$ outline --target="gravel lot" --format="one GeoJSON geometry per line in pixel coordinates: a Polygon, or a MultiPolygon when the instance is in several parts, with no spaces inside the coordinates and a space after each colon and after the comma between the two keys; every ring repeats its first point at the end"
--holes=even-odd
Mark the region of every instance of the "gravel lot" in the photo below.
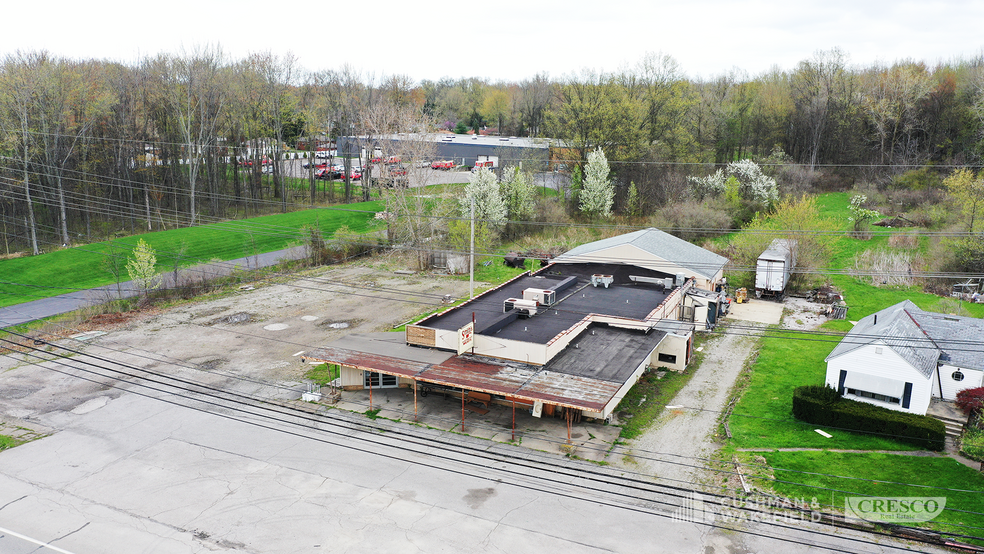
{"type": "MultiPolygon", "coordinates": [[[[748,311],[747,320],[740,319],[742,310],[733,310],[727,321],[736,326],[730,331],[725,327],[723,333],[703,344],[705,358],[693,377],[669,404],[680,408],[667,409],[646,433],[627,445],[631,453],[629,460],[615,460],[627,467],[655,476],[669,484],[700,483],[705,477],[702,460],[711,457],[719,446],[716,434],[721,413],[726,410],[730,392],[745,363],[753,354],[757,338],[766,328],[764,320],[778,321],[780,306],[772,302],[753,300],[749,304],[739,305],[748,311]]],[[[819,314],[824,305],[788,296],[780,308],[784,313],[781,326],[788,329],[813,330],[828,319],[819,314]]]]}
{"type": "MultiPolygon", "coordinates": [[[[250,378],[280,385],[283,398],[298,399],[304,388],[300,380],[308,367],[294,354],[335,340],[349,333],[385,331],[427,311],[441,306],[440,298],[447,293],[457,299],[467,294],[469,282],[425,273],[409,275],[395,274],[396,270],[407,270],[409,261],[394,254],[336,268],[311,271],[288,282],[257,284],[253,290],[238,290],[207,300],[161,310],[157,309],[123,318],[101,318],[81,329],[91,334],[71,338],[79,329],[52,328],[66,337],[54,344],[164,372],[210,374],[214,383],[250,391],[250,378]]],[[[38,359],[26,354],[0,355],[0,374],[4,374],[0,395],[6,417],[26,420],[53,411],[70,411],[97,396],[119,397],[120,391],[69,377],[56,378],[27,364],[38,359]]],[[[49,351],[64,352],[50,347],[49,351]]]]}
{"type": "Polygon", "coordinates": [[[660,481],[670,485],[699,482],[702,477],[703,459],[710,458],[719,446],[715,435],[720,412],[725,409],[731,388],[753,350],[757,334],[766,327],[762,324],[751,322],[739,322],[755,329],[736,332],[725,332],[703,344],[705,358],[692,378],[675,397],[661,416],[644,435],[629,442],[630,459],[617,461],[630,469],[657,477],[660,481]]]}

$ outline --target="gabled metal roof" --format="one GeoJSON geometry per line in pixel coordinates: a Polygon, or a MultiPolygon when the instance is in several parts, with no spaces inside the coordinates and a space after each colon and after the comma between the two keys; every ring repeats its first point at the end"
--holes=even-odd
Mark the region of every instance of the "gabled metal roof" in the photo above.
{"type": "MultiPolygon", "coordinates": [[[[619,246],[630,245],[653,257],[686,269],[705,279],[712,279],[727,263],[729,259],[655,228],[650,228],[597,241],[579,246],[553,259],[553,263],[562,263],[600,261],[591,259],[591,255],[619,246]]],[[[644,260],[624,260],[626,264],[647,267],[644,260]]],[[[673,272],[669,267],[664,271],[673,272]]]]}

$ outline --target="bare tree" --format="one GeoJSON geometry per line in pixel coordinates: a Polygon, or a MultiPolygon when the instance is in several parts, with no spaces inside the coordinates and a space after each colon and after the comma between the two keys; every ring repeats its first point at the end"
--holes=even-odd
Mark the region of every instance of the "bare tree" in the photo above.
{"type": "Polygon", "coordinates": [[[196,200],[198,177],[206,155],[211,155],[216,147],[219,118],[226,98],[220,79],[221,68],[224,63],[224,55],[220,49],[204,48],[189,54],[184,54],[180,57],[162,55],[147,62],[155,81],[157,97],[164,105],[170,117],[170,123],[182,141],[183,151],[179,157],[187,167],[189,224],[194,225],[198,219],[196,200]]]}
{"type": "Polygon", "coordinates": [[[46,52],[32,52],[24,53],[19,51],[7,56],[3,64],[0,98],[5,112],[0,120],[4,122],[4,134],[13,131],[13,136],[17,137],[16,147],[21,167],[26,209],[27,228],[30,238],[30,243],[33,254],[37,255],[39,251],[29,168],[36,135],[32,128],[31,113],[37,87],[38,68],[49,60],[46,52]]]}

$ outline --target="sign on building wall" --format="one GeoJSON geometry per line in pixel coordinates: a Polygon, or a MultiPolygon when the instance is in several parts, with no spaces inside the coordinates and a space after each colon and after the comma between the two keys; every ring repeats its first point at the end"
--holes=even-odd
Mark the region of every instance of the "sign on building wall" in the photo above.
{"type": "Polygon", "coordinates": [[[470,322],[466,325],[458,330],[458,346],[457,353],[460,355],[473,347],[474,337],[474,322],[470,322]]]}

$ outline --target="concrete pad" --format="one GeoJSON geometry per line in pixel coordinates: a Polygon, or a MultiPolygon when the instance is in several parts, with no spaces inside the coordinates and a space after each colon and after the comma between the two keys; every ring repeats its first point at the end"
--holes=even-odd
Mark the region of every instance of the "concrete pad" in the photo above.
{"type": "Polygon", "coordinates": [[[736,320],[756,322],[772,325],[778,325],[781,321],[783,310],[783,304],[779,302],[757,299],[753,298],[744,303],[740,304],[732,302],[728,318],[736,320]]]}
{"type": "MultiPolygon", "coordinates": [[[[416,420],[414,414],[413,392],[409,388],[373,390],[372,409],[379,409],[378,417],[396,421],[401,421],[463,434],[495,442],[517,444],[532,450],[557,454],[567,454],[572,452],[567,445],[567,422],[561,417],[533,417],[526,408],[517,406],[515,414],[515,443],[513,439],[513,413],[512,406],[492,403],[487,414],[481,414],[465,409],[464,418],[464,433],[461,429],[462,415],[460,398],[433,393],[424,398],[418,395],[416,420]]],[[[571,426],[571,442],[574,456],[594,461],[607,461],[610,447],[619,436],[621,428],[600,423],[581,421],[571,426]]],[[[369,391],[342,391],[342,400],[335,404],[336,408],[362,414],[369,409],[369,391]]]]}

